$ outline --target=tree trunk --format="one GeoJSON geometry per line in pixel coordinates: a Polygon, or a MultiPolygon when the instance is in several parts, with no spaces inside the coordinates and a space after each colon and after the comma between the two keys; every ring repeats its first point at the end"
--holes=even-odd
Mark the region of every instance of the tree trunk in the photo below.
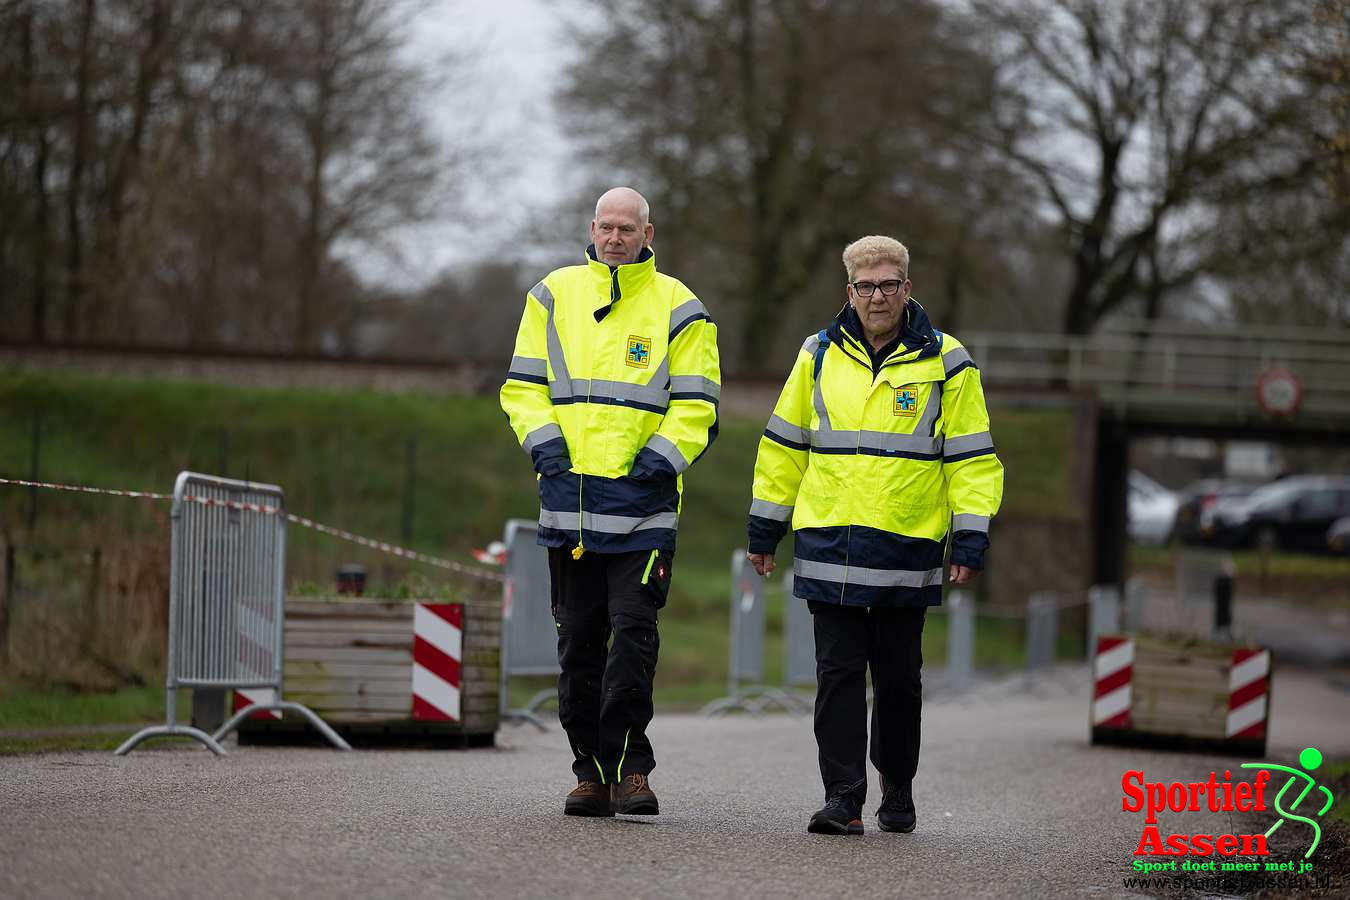
{"type": "Polygon", "coordinates": [[[130,129],[120,153],[114,162],[105,193],[106,227],[98,242],[98,269],[110,288],[86,317],[86,324],[101,332],[104,320],[116,321],[121,318],[115,304],[120,304],[123,294],[118,274],[122,272],[123,226],[127,210],[126,199],[129,187],[136,179],[144,151],[145,130],[152,111],[152,95],[161,75],[171,39],[170,9],[166,0],[155,0],[144,23],[145,43],[138,57],[130,129]]]}
{"type": "Polygon", "coordinates": [[[31,245],[32,309],[31,337],[37,344],[45,344],[47,340],[48,274],[50,201],[46,181],[48,154],[47,126],[45,112],[37,108],[34,92],[35,77],[34,40],[34,13],[30,4],[22,20],[22,67],[24,84],[23,97],[35,139],[35,156],[33,170],[35,205],[31,245]]]}
{"type": "Polygon", "coordinates": [[[80,209],[83,190],[83,179],[90,121],[89,98],[91,76],[90,67],[90,47],[96,11],[96,0],[84,0],[81,15],[76,73],[76,93],[72,124],[73,128],[70,175],[66,199],[67,236],[66,259],[66,292],[64,316],[64,338],[69,341],[78,338],[80,310],[83,304],[84,270],[84,236],[80,209]]]}

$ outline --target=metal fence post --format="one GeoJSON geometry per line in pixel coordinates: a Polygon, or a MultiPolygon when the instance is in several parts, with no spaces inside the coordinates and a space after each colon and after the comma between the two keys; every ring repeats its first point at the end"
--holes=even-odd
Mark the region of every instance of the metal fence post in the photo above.
{"type": "Polygon", "coordinates": [[[1026,652],[1026,665],[1029,671],[1053,667],[1056,657],[1056,643],[1058,626],[1057,605],[1053,594],[1038,592],[1032,594],[1027,603],[1026,652]]]}
{"type": "MultiPolygon", "coordinates": [[[[35,410],[33,414],[31,436],[30,472],[29,479],[36,484],[40,479],[41,439],[42,429],[41,424],[42,416],[41,412],[35,410]]],[[[38,513],[39,493],[38,489],[35,485],[29,488],[29,505],[27,521],[27,528],[30,535],[35,528],[38,513]]]]}
{"type": "Polygon", "coordinates": [[[1125,587],[1125,594],[1122,626],[1126,632],[1140,633],[1145,630],[1147,595],[1146,588],[1140,580],[1136,578],[1130,580],[1125,587]]]}
{"type": "Polygon", "coordinates": [[[3,581],[3,596],[0,596],[0,675],[7,669],[9,658],[9,634],[12,617],[16,562],[14,545],[7,539],[5,543],[3,581]]]}
{"type": "Polygon", "coordinates": [[[948,627],[947,652],[947,672],[954,684],[963,685],[970,681],[974,674],[974,625],[975,611],[973,597],[965,590],[954,590],[949,595],[945,604],[947,613],[948,627]]]}
{"type": "Polygon", "coordinates": [[[1216,576],[1213,583],[1213,632],[1216,638],[1222,640],[1231,640],[1232,632],[1232,608],[1234,581],[1233,576],[1226,571],[1216,576]]]}
{"type": "Polygon", "coordinates": [[[411,545],[413,539],[416,487],[416,478],[418,439],[416,433],[405,441],[405,465],[402,504],[402,538],[406,545],[411,545]]]}
{"type": "Polygon", "coordinates": [[[95,652],[99,627],[99,601],[101,574],[101,548],[95,547],[89,556],[89,568],[80,620],[80,646],[83,653],[90,654],[95,652]]]}
{"type": "Polygon", "coordinates": [[[1089,630],[1086,651],[1086,658],[1091,661],[1095,655],[1098,637],[1104,634],[1114,634],[1119,632],[1121,624],[1119,590],[1113,585],[1099,585],[1088,588],[1089,612],[1089,630]]]}

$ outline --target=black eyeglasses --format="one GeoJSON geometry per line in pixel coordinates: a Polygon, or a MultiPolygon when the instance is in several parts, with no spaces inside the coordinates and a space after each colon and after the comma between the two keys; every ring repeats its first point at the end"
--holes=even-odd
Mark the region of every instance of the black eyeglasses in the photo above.
{"type": "Polygon", "coordinates": [[[891,279],[876,283],[864,281],[850,283],[860,297],[865,298],[871,298],[878,287],[884,296],[893,296],[898,293],[904,281],[891,279]]]}

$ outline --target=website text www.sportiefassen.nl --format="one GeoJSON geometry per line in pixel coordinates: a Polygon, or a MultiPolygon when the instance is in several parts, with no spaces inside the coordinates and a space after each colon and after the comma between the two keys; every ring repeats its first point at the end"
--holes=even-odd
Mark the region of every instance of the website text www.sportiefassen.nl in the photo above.
{"type": "Polygon", "coordinates": [[[1289,873],[1253,873],[1203,875],[1181,874],[1166,876],[1122,876],[1122,887],[1132,890],[1166,894],[1210,893],[1241,895],[1259,889],[1281,889],[1318,894],[1332,894],[1340,896],[1338,892],[1350,886],[1344,878],[1336,875],[1300,875],[1289,873]]]}

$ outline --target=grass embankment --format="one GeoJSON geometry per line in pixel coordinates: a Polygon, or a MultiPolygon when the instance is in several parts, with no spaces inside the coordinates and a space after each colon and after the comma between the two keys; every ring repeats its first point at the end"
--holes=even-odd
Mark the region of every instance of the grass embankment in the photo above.
{"type": "MultiPolygon", "coordinates": [[[[276,483],[284,487],[289,510],[344,529],[471,563],[468,551],[499,537],[507,518],[533,518],[538,514],[533,475],[493,397],[310,391],[8,372],[0,374],[0,476],[26,478],[31,474],[35,422],[38,430],[38,475],[43,481],[168,492],[181,469],[276,483]]],[[[672,595],[663,616],[657,699],[666,704],[694,705],[723,693],[728,654],[729,558],[742,542],[753,462],[764,419],[723,420],[718,441],[688,477],[672,595]]],[[[91,594],[86,581],[94,549],[101,549],[103,595],[124,572],[159,573],[167,558],[167,505],[110,497],[38,492],[34,527],[29,490],[0,486],[0,526],[20,551],[13,628],[16,634],[40,602],[48,615],[65,614],[71,635],[91,594]],[[109,575],[110,558],[122,568],[109,575]]],[[[994,430],[1008,474],[1005,513],[1074,517],[1069,475],[1073,425],[1067,412],[1005,410],[994,413],[994,430]]],[[[332,584],[336,566],[350,561],[368,566],[372,590],[391,592],[410,581],[431,588],[442,581],[442,572],[293,526],[287,532],[291,586],[332,584]]],[[[89,708],[54,716],[12,703],[0,692],[0,718],[23,728],[110,720],[89,708]]],[[[980,661],[1013,663],[1021,657],[1018,640],[996,621],[980,627],[980,661]]],[[[162,715],[162,695],[154,688],[136,688],[161,698],[137,716],[118,692],[94,701],[109,715],[154,720],[162,715]]],[[[780,604],[771,602],[765,679],[775,684],[781,671],[780,604]]],[[[925,657],[939,665],[945,653],[945,622],[931,615],[925,639],[925,657]]],[[[44,686],[43,666],[24,663],[28,649],[11,645],[10,673],[22,672],[25,683],[44,686]]],[[[142,664],[142,682],[157,684],[158,674],[142,664]]]]}
{"type": "MultiPolygon", "coordinates": [[[[161,687],[127,687],[112,691],[92,693],[68,689],[0,681],[0,732],[9,732],[10,736],[0,736],[0,754],[68,750],[113,750],[131,735],[132,729],[121,727],[134,723],[163,723],[165,714],[165,690],[161,687]]],[[[177,721],[188,722],[191,716],[189,692],[181,691],[177,698],[177,721]]]]}

